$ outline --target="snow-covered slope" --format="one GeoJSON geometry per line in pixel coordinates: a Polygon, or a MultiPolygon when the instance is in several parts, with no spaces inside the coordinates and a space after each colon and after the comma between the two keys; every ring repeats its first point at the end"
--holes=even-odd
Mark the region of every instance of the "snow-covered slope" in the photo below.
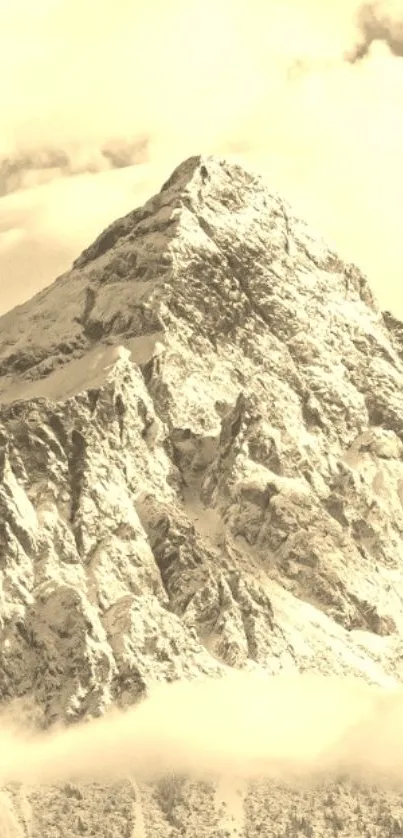
{"type": "MultiPolygon", "coordinates": [[[[229,667],[261,668],[270,673],[311,671],[356,676],[380,685],[398,684],[403,673],[403,374],[401,324],[380,311],[360,270],[344,262],[252,173],[217,158],[194,157],[180,164],[155,198],[106,229],[63,276],[31,300],[0,318],[0,695],[4,707],[12,703],[45,723],[99,715],[112,703],[126,707],[146,694],[153,682],[219,674],[229,667]]],[[[144,808],[150,835],[168,834],[164,806],[154,800],[144,808]]],[[[184,826],[185,834],[221,834],[201,831],[212,791],[193,788],[201,815],[184,826]]],[[[242,835],[251,835],[263,793],[255,789],[246,801],[242,835]]],[[[58,834],[39,826],[44,796],[61,794],[60,790],[43,792],[32,836],[58,834]]],[[[178,836],[185,821],[178,818],[169,835],[178,836]]],[[[131,783],[118,793],[133,795],[131,783]]]]}

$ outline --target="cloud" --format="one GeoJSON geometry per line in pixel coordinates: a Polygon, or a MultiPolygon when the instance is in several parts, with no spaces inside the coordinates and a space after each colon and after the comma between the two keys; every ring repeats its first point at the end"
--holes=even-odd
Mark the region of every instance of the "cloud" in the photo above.
{"type": "Polygon", "coordinates": [[[1,763],[0,782],[52,783],[73,780],[112,780],[129,774],[137,780],[153,780],[171,773],[183,773],[197,779],[221,777],[245,779],[261,777],[273,778],[294,783],[302,779],[314,782],[326,776],[345,774],[364,780],[390,783],[403,780],[403,690],[371,687],[360,681],[308,675],[274,677],[236,672],[217,680],[202,679],[157,687],[147,700],[125,712],[113,710],[96,720],[40,733],[20,729],[4,716],[0,724],[1,763]]]}
{"type": "Polygon", "coordinates": [[[101,5],[93,0],[38,0],[34,7],[28,0],[15,0],[3,10],[0,37],[0,104],[2,120],[0,143],[0,178],[5,196],[0,201],[0,303],[2,311],[56,278],[106,224],[155,193],[181,159],[199,152],[232,155],[261,171],[270,187],[283,193],[303,216],[365,270],[382,305],[403,315],[403,297],[399,290],[402,267],[400,220],[396,211],[403,188],[401,153],[403,134],[403,62],[397,56],[402,6],[361,5],[353,0],[323,3],[318,0],[194,0],[105,0],[101,5]],[[18,224],[14,228],[8,201],[14,196],[18,205],[18,224]],[[363,61],[350,58],[361,41],[366,43],[363,61]],[[77,208],[65,215],[66,191],[77,208]],[[372,39],[375,30],[384,35],[384,50],[372,39]],[[142,181],[137,191],[134,170],[138,164],[142,181]]]}
{"type": "Polygon", "coordinates": [[[393,55],[403,58],[403,8],[392,7],[390,2],[386,3],[381,0],[379,2],[365,3],[358,9],[357,18],[357,23],[361,37],[359,41],[350,52],[346,53],[346,59],[352,63],[361,60],[369,54],[370,48],[374,41],[380,41],[385,43],[393,55]]]}
{"type": "Polygon", "coordinates": [[[31,188],[64,176],[85,173],[98,173],[106,170],[123,168],[147,161],[147,138],[139,138],[132,142],[124,138],[109,141],[101,146],[83,147],[78,144],[60,149],[43,147],[38,149],[33,148],[30,152],[16,153],[12,156],[6,156],[0,160],[0,197],[25,188],[31,188]]]}

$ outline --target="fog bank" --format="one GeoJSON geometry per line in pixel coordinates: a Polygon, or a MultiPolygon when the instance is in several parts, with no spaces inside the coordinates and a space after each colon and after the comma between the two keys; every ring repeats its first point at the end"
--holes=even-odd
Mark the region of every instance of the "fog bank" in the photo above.
{"type": "Polygon", "coordinates": [[[199,680],[159,686],[150,697],[136,707],[124,712],[113,710],[97,720],[39,733],[19,730],[3,717],[0,730],[1,782],[51,783],[69,781],[112,780],[129,774],[139,780],[152,780],[172,772],[186,774],[196,779],[221,776],[242,778],[269,777],[291,781],[306,780],[340,772],[381,782],[403,778],[403,691],[370,687],[362,682],[309,675],[270,678],[253,674],[236,673],[219,680],[199,680]]]}

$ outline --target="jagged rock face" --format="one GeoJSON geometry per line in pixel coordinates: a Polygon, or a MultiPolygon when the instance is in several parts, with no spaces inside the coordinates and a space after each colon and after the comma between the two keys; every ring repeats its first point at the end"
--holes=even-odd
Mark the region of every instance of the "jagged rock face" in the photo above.
{"type": "Polygon", "coordinates": [[[126,706],[144,695],[152,681],[221,673],[226,666],[352,674],[382,684],[401,678],[403,603],[403,398],[402,325],[379,309],[360,270],[344,262],[253,174],[216,158],[192,158],[179,166],[157,196],[107,229],[74,263],[73,269],[26,304],[0,318],[0,627],[0,693],[2,702],[27,699],[44,723],[99,714],[112,702],[126,706]]]}

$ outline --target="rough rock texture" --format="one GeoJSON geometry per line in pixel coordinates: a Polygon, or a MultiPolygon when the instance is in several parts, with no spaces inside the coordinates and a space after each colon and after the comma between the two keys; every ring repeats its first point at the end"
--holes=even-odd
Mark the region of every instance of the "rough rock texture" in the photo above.
{"type": "MultiPolygon", "coordinates": [[[[382,314],[360,269],[343,261],[255,175],[220,159],[194,157],[178,167],[157,196],[104,231],[64,275],[30,301],[0,318],[0,694],[3,705],[19,702],[43,724],[101,714],[111,702],[125,707],[144,696],[152,682],[219,674],[227,666],[358,675],[369,682],[388,685],[402,680],[403,670],[403,326],[389,313],[382,314]]],[[[4,790],[24,835],[132,835],[133,794],[130,782],[110,794],[127,825],[110,827],[99,815],[99,786],[78,793],[86,826],[69,820],[71,789],[4,790]],[[65,832],[52,831],[51,814],[65,817],[65,832]],[[25,825],[24,806],[29,808],[31,826],[25,825]]],[[[194,785],[184,790],[179,781],[166,806],[163,789],[142,789],[141,835],[219,835],[229,829],[213,789],[194,785]]],[[[268,819],[265,791],[255,787],[243,792],[241,835],[334,835],[334,818],[318,816],[301,825],[285,817],[281,830],[268,819]]],[[[398,834],[389,801],[381,835],[398,834]]],[[[350,815],[346,785],[331,793],[342,798],[350,815]]]]}

